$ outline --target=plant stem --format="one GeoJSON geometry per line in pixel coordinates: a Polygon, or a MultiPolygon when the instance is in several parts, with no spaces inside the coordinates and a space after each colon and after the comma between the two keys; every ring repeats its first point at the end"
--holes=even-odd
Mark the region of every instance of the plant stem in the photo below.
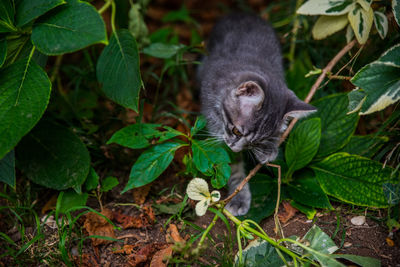
{"type": "Polygon", "coordinates": [[[299,8],[303,1],[304,0],[298,0],[296,1],[295,14],[293,26],[291,40],[290,48],[288,58],[290,62],[290,69],[292,69],[294,64],[293,64],[295,53],[296,44],[297,38],[298,29],[300,28],[300,21],[298,16],[296,12],[299,8]]]}
{"type": "Polygon", "coordinates": [[[207,235],[214,226],[219,217],[218,216],[217,214],[216,214],[213,219],[211,223],[208,226],[204,232],[199,242],[197,247],[200,249],[202,246],[204,242],[207,235]]]}
{"type": "MultiPolygon", "coordinates": [[[[350,42],[340,50],[336,56],[330,61],[322,71],[322,72],[316,81],[311,88],[304,102],[309,103],[322,82],[326,76],[344,55],[352,49],[357,42],[355,39],[354,40],[350,42]]],[[[294,118],[290,123],[280,140],[280,144],[287,138],[290,132],[293,128],[298,119],[294,118]]]]}
{"type": "Polygon", "coordinates": [[[280,238],[284,238],[284,235],[280,223],[278,215],[279,209],[280,200],[281,188],[281,167],[280,165],[272,164],[268,163],[267,166],[273,167],[278,169],[278,188],[276,204],[274,215],[274,219],[276,231],[280,237],[280,238]]]}
{"type": "Polygon", "coordinates": [[[116,10],[116,6],[114,1],[112,0],[110,0],[112,7],[111,20],[111,24],[112,30],[115,35],[116,32],[115,22],[116,10]]]}
{"type": "Polygon", "coordinates": [[[112,4],[113,0],[108,0],[98,11],[99,14],[102,14],[103,13],[108,9],[111,4],[112,4]]]}

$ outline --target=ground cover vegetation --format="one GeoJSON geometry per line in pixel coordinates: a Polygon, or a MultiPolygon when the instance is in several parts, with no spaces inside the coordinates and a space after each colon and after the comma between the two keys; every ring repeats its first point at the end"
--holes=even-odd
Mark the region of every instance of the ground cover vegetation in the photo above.
{"type": "Polygon", "coordinates": [[[389,257],[378,253],[374,258],[342,252],[348,232],[343,231],[340,244],[335,243],[342,223],[340,212],[344,210],[351,216],[367,217],[388,236],[382,239],[389,250],[399,248],[400,208],[400,150],[398,101],[400,97],[400,4],[396,1],[363,0],[209,1],[200,4],[195,1],[129,0],[2,0],[0,7],[0,265],[38,265],[97,266],[101,265],[142,266],[304,266],[343,266],[350,262],[363,266],[391,265],[400,259],[395,252],[389,257]],[[230,164],[237,156],[215,137],[208,134],[205,119],[199,113],[198,89],[195,82],[195,70],[205,52],[204,41],[218,16],[236,9],[255,13],[269,20],[280,37],[285,60],[287,85],[301,98],[319,109],[309,118],[291,122],[281,141],[279,157],[273,162],[261,167],[250,154],[245,154],[249,175],[239,188],[249,181],[253,196],[251,209],[246,216],[236,217],[223,208],[232,196],[221,197],[231,173],[230,164]],[[301,234],[288,236],[285,232],[285,223],[302,215],[314,225],[301,234]],[[321,214],[336,214],[336,228],[331,235],[316,223],[321,214]],[[269,218],[272,224],[268,230],[261,224],[269,218]]]}

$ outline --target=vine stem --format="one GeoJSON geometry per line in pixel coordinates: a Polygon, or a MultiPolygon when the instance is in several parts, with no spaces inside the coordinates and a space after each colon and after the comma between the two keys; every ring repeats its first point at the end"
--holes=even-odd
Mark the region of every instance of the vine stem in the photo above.
{"type": "Polygon", "coordinates": [[[111,4],[112,4],[113,0],[108,0],[98,11],[99,14],[102,14],[103,13],[108,9],[111,4]]]}
{"type": "Polygon", "coordinates": [[[218,215],[216,214],[213,219],[211,223],[208,226],[202,235],[202,236],[199,242],[197,247],[200,248],[201,248],[207,235],[214,226],[216,222],[218,219],[218,215]]]}
{"type": "MultiPolygon", "coordinates": [[[[355,38],[354,40],[350,42],[339,51],[326,66],[322,71],[322,72],[311,88],[307,96],[303,102],[309,103],[326,76],[327,76],[327,73],[330,73],[334,66],[338,63],[340,59],[352,49],[357,42],[355,38]]],[[[259,163],[250,171],[248,175],[237,187],[233,193],[223,200],[217,203],[221,203],[225,206],[233,197],[237,195],[248,182],[258,171],[264,164],[259,163]]],[[[297,121],[297,119],[293,119],[282,136],[278,145],[282,144],[289,134],[297,121]]],[[[279,205],[279,203],[276,204],[279,205]]]]}

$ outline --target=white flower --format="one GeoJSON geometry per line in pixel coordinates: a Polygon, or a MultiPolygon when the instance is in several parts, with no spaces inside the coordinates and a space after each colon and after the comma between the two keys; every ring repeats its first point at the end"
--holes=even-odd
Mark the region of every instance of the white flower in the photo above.
{"type": "Polygon", "coordinates": [[[193,200],[199,201],[196,205],[195,210],[197,215],[199,216],[203,216],[206,212],[211,202],[215,202],[219,200],[220,198],[220,192],[215,190],[210,193],[209,191],[207,182],[203,179],[199,178],[194,178],[194,179],[190,181],[187,187],[187,193],[189,198],[193,200]]]}

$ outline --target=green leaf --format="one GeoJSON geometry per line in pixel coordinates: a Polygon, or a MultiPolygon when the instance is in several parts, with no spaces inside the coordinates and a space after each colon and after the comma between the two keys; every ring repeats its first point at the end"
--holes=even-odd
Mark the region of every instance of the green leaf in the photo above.
{"type": "Polygon", "coordinates": [[[120,183],[119,182],[117,178],[115,177],[110,176],[101,181],[101,186],[100,190],[103,192],[106,192],[111,190],[116,186],[120,183]]]}
{"type": "Polygon", "coordinates": [[[120,145],[134,149],[138,149],[145,148],[151,145],[158,144],[177,136],[184,134],[174,129],[167,126],[163,126],[160,124],[152,124],[136,123],[121,129],[114,134],[106,144],[116,143],[120,145]]]}
{"type": "Polygon", "coordinates": [[[147,184],[151,182],[157,178],[168,167],[172,160],[174,156],[175,151],[186,144],[175,142],[167,142],[153,147],[143,152],[132,167],[128,183],[121,193],[123,193],[133,188],[139,187],[147,184]]]}
{"type": "Polygon", "coordinates": [[[68,128],[49,122],[41,122],[26,136],[20,142],[16,150],[16,156],[18,160],[18,166],[27,176],[32,181],[45,187],[60,190],[77,187],[83,184],[89,172],[90,166],[90,158],[88,150],[81,140],[72,132],[68,128]]]}
{"type": "Polygon", "coordinates": [[[394,17],[398,25],[400,26],[400,2],[399,4],[398,0],[392,0],[392,6],[394,17]]]}
{"type": "Polygon", "coordinates": [[[342,15],[347,13],[351,10],[354,5],[353,0],[338,0],[334,1],[328,0],[309,0],[303,4],[297,11],[298,14],[309,15],[329,15],[333,16],[342,15]]]}
{"type": "Polygon", "coordinates": [[[381,163],[359,156],[342,152],[331,155],[322,161],[311,166],[314,170],[317,178],[322,188],[327,194],[335,197],[345,202],[357,205],[373,207],[387,207],[388,205],[384,195],[382,187],[383,183],[390,182],[396,179],[392,175],[392,169],[388,167],[384,168],[381,163]]]}
{"type": "Polygon", "coordinates": [[[366,11],[368,11],[370,8],[372,1],[373,0],[357,0],[357,3],[366,11]]]}
{"type": "Polygon", "coordinates": [[[14,150],[12,150],[1,159],[0,160],[0,182],[3,182],[14,188],[15,188],[16,184],[15,165],[15,161],[14,150]]]}
{"type": "Polygon", "coordinates": [[[173,204],[153,204],[152,206],[158,210],[161,213],[174,215],[179,213],[183,207],[181,206],[185,205],[186,202],[179,202],[181,203],[173,204]]]}
{"type": "Polygon", "coordinates": [[[349,21],[348,20],[347,15],[333,16],[327,16],[323,15],[318,18],[318,19],[314,25],[312,30],[312,34],[314,39],[319,40],[323,39],[330,35],[331,35],[343,29],[347,25],[349,21]]]}
{"type": "Polygon", "coordinates": [[[167,59],[172,57],[176,55],[181,49],[185,47],[184,45],[180,44],[179,45],[162,43],[152,43],[152,44],[144,48],[142,52],[145,54],[153,57],[167,59]]]}
{"type": "MultiPolygon", "coordinates": [[[[238,253],[235,257],[235,266],[258,267],[268,267],[285,266],[285,264],[280,257],[276,250],[278,250],[273,246],[264,240],[260,239],[255,239],[257,240],[250,241],[246,248],[242,252],[242,256],[243,262],[239,264],[239,258],[238,253]]],[[[286,260],[288,260],[288,256],[285,256],[286,260]]]]}
{"type": "Polygon", "coordinates": [[[305,214],[308,220],[312,220],[316,214],[317,213],[316,209],[308,206],[306,206],[297,202],[292,200],[290,203],[290,205],[298,210],[304,214],[305,214]]]}
{"type": "Polygon", "coordinates": [[[360,110],[365,100],[366,96],[365,92],[361,89],[357,87],[355,89],[348,93],[349,104],[348,107],[348,113],[346,114],[349,114],[357,112],[360,110]]]}
{"type": "Polygon", "coordinates": [[[387,51],[377,60],[365,66],[355,74],[351,81],[353,84],[363,89],[366,94],[365,102],[363,102],[360,114],[363,115],[369,114],[383,109],[396,102],[400,99],[400,45],[396,45],[387,51]]]}
{"type": "Polygon", "coordinates": [[[250,188],[251,194],[252,192],[252,197],[250,209],[246,215],[237,217],[241,220],[248,219],[253,220],[258,223],[263,219],[273,214],[276,205],[277,195],[277,185],[274,179],[264,174],[257,174],[249,181],[250,188]]]}
{"type": "Polygon", "coordinates": [[[354,5],[352,10],[348,13],[348,20],[349,20],[357,40],[360,44],[365,44],[368,38],[372,25],[374,17],[373,9],[369,8],[368,10],[364,10],[363,8],[358,5],[354,5]]]}
{"type": "Polygon", "coordinates": [[[400,201],[400,183],[395,184],[389,183],[384,183],[383,186],[383,191],[389,205],[397,205],[400,201]]]}
{"type": "Polygon", "coordinates": [[[20,27],[28,23],[49,11],[50,10],[62,4],[67,3],[63,0],[20,0],[16,8],[16,26],[20,27]]]}
{"type": "Polygon", "coordinates": [[[51,84],[46,74],[32,59],[32,51],[30,56],[7,67],[0,70],[0,159],[13,148],[27,132],[28,133],[39,120],[46,108],[50,97],[51,84]]]}
{"type": "Polygon", "coordinates": [[[230,163],[230,159],[228,154],[224,148],[220,144],[216,144],[214,140],[205,139],[207,140],[192,140],[193,161],[198,170],[205,174],[209,173],[211,171],[214,164],[230,163]]]}
{"type": "Polygon", "coordinates": [[[193,18],[191,17],[187,8],[183,5],[179,10],[173,11],[168,12],[162,19],[162,22],[174,22],[179,21],[188,22],[186,23],[194,22],[193,18]]]}
{"type": "Polygon", "coordinates": [[[331,238],[316,225],[314,224],[310,230],[304,235],[303,240],[308,240],[310,243],[309,247],[321,253],[327,254],[331,254],[338,250],[339,249],[335,244],[331,238]]]}
{"type": "Polygon", "coordinates": [[[214,188],[219,189],[225,186],[227,183],[231,175],[231,168],[229,164],[227,163],[222,163],[220,164],[214,165],[215,173],[211,180],[211,183],[214,188]]]}
{"type": "Polygon", "coordinates": [[[373,157],[382,147],[385,143],[389,140],[388,137],[368,135],[364,136],[358,136],[354,135],[356,136],[352,136],[350,140],[347,144],[341,151],[342,152],[346,152],[350,154],[353,154],[363,156],[369,158],[373,157]]]}
{"type": "Polygon", "coordinates": [[[16,27],[14,25],[14,19],[15,9],[14,4],[12,0],[4,0],[0,1],[0,33],[5,32],[10,32],[17,31],[16,27]]]}
{"type": "Polygon", "coordinates": [[[190,135],[193,136],[206,127],[207,122],[205,117],[201,115],[197,117],[195,124],[191,129],[190,131],[190,135]]]}
{"type": "Polygon", "coordinates": [[[48,14],[34,23],[31,39],[34,45],[43,53],[47,55],[59,55],[76,51],[96,43],[107,43],[107,39],[104,21],[93,6],[86,2],[82,2],[78,0],[68,0],[66,4],[61,6],[49,14],[48,14]]]}
{"type": "Polygon", "coordinates": [[[358,122],[358,114],[353,114],[347,115],[348,100],[346,94],[337,94],[322,98],[312,104],[318,108],[318,112],[314,116],[321,118],[321,139],[318,152],[316,157],[320,159],[332,153],[337,151],[347,144],[355,130],[358,122]]]}
{"type": "Polygon", "coordinates": [[[386,16],[382,12],[376,11],[374,13],[374,23],[377,30],[381,38],[383,39],[386,37],[388,30],[388,21],[386,16]]]}
{"type": "Polygon", "coordinates": [[[128,30],[122,29],[113,34],[110,40],[109,45],[105,47],[100,56],[97,65],[97,78],[103,85],[102,89],[108,98],[127,108],[131,108],[138,113],[138,105],[140,88],[142,84],[140,75],[139,58],[136,42],[133,36],[128,30]]]}
{"type": "Polygon", "coordinates": [[[86,179],[85,183],[85,187],[87,191],[91,191],[97,188],[97,187],[99,183],[99,177],[95,170],[91,167],[89,171],[89,173],[86,179]]]}
{"type": "Polygon", "coordinates": [[[62,195],[62,197],[58,211],[65,214],[69,210],[76,207],[85,206],[88,198],[88,193],[79,194],[75,192],[76,191],[70,189],[70,190],[65,191],[62,195]]]}
{"type": "Polygon", "coordinates": [[[316,154],[318,150],[321,137],[321,122],[319,118],[314,118],[302,122],[292,131],[290,135],[287,143],[285,149],[285,156],[288,167],[291,172],[302,168],[306,166],[313,158],[316,154]]]}
{"type": "Polygon", "coordinates": [[[6,59],[7,53],[7,42],[5,38],[4,39],[0,39],[0,68],[2,67],[6,59]]]}
{"type": "Polygon", "coordinates": [[[354,263],[355,263],[360,266],[365,267],[380,267],[381,265],[380,261],[378,259],[367,257],[355,255],[343,254],[333,254],[335,255],[331,255],[331,257],[345,259],[354,263]]]}
{"type": "Polygon", "coordinates": [[[311,171],[311,175],[307,176],[302,176],[305,178],[296,179],[292,183],[288,184],[287,189],[293,200],[301,204],[316,208],[333,209],[326,194],[322,189],[315,177],[311,171]]]}

